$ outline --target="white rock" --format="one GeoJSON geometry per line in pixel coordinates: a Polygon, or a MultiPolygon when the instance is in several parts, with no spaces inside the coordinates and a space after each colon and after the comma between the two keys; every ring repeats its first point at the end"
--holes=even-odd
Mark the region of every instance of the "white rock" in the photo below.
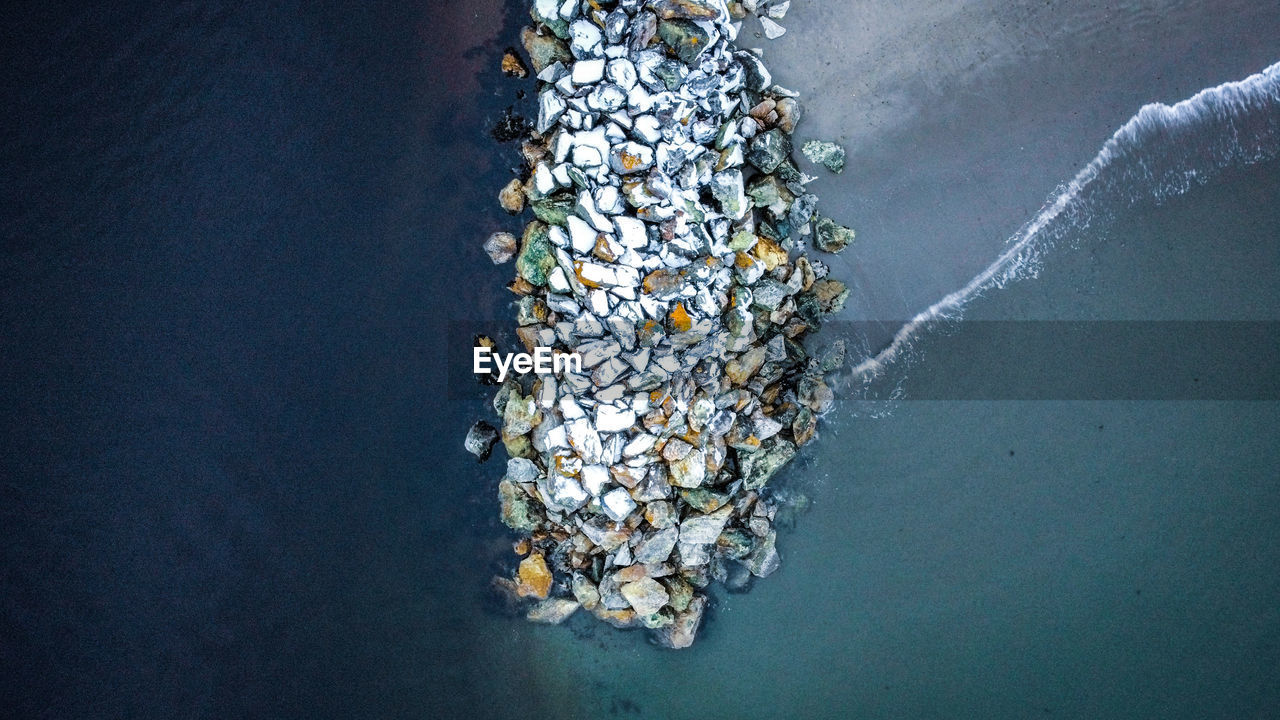
{"type": "Polygon", "coordinates": [[[629,93],[636,84],[637,80],[635,67],[631,61],[624,58],[619,58],[609,62],[607,66],[606,73],[609,80],[619,86],[625,92],[629,93]]]}
{"type": "Polygon", "coordinates": [[[583,220],[576,216],[568,216],[567,221],[569,236],[574,251],[580,254],[586,254],[590,253],[595,244],[597,232],[583,220]]]}
{"type": "Polygon", "coordinates": [[[539,94],[539,110],[536,128],[538,132],[543,133],[550,129],[563,114],[566,108],[566,103],[554,90],[548,89],[539,94]]]}
{"type": "Polygon", "coordinates": [[[619,487],[604,494],[601,498],[601,506],[605,513],[616,522],[622,522],[637,507],[635,502],[630,496],[626,489],[619,487]]]}
{"type": "Polygon", "coordinates": [[[648,239],[644,223],[636,217],[620,216],[614,218],[614,225],[617,231],[619,242],[626,247],[636,249],[644,249],[648,243],[648,239]]]}
{"type": "Polygon", "coordinates": [[[780,37],[786,33],[786,29],[769,17],[760,17],[760,23],[766,37],[772,40],[780,37]]]}
{"type": "Polygon", "coordinates": [[[658,144],[662,137],[661,123],[654,115],[639,115],[634,119],[632,132],[640,140],[650,145],[658,144]]]}
{"type": "Polygon", "coordinates": [[[582,58],[592,58],[600,56],[603,52],[602,42],[603,38],[601,31],[591,21],[584,19],[577,19],[570,25],[571,41],[571,50],[575,58],[579,58],[579,65],[582,58]]]}
{"type": "Polygon", "coordinates": [[[565,425],[570,445],[585,462],[594,463],[601,459],[603,448],[598,434],[589,421],[584,418],[567,421],[565,425]]]}
{"type": "Polygon", "coordinates": [[[548,287],[551,291],[557,293],[568,293],[572,290],[567,277],[562,268],[557,265],[547,276],[548,287]]]}
{"type": "Polygon", "coordinates": [[[605,64],[605,60],[601,59],[596,59],[592,60],[580,60],[574,64],[571,75],[572,83],[579,86],[593,84],[601,80],[604,76],[605,64]]]}
{"type": "Polygon", "coordinates": [[[595,426],[601,432],[621,432],[629,429],[636,423],[636,415],[633,410],[629,409],[622,410],[610,405],[601,405],[596,410],[595,426]]]}
{"type": "Polygon", "coordinates": [[[648,434],[640,434],[625,445],[622,452],[625,457],[634,457],[642,455],[648,452],[654,447],[658,439],[656,436],[648,434]]]}
{"type": "Polygon", "coordinates": [[[583,467],[580,474],[584,488],[594,497],[598,497],[610,482],[611,478],[608,470],[605,466],[596,464],[597,465],[588,465],[583,467]]]}

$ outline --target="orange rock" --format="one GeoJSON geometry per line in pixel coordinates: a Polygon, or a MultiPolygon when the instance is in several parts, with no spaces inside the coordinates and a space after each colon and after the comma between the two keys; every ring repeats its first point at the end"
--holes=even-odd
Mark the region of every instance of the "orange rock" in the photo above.
{"type": "Polygon", "coordinates": [[[501,62],[501,69],[506,75],[514,77],[523,78],[528,75],[528,71],[523,62],[514,52],[508,50],[504,55],[501,62]]]}
{"type": "Polygon", "coordinates": [[[619,584],[623,584],[636,581],[647,577],[646,568],[641,564],[634,564],[620,570],[616,574],[616,579],[619,584]]]}
{"type": "Polygon", "coordinates": [[[544,599],[548,596],[552,582],[552,575],[546,563],[544,556],[540,553],[532,553],[519,564],[519,584],[516,590],[521,597],[532,597],[544,599]]]}
{"type": "Polygon", "coordinates": [[[669,314],[669,319],[674,332],[686,332],[692,328],[692,320],[684,307],[682,303],[677,303],[675,307],[669,314]]]}
{"type": "Polygon", "coordinates": [[[757,243],[753,249],[753,253],[758,260],[763,263],[767,271],[772,271],[778,266],[786,264],[788,257],[787,252],[779,245],[768,238],[760,236],[757,243]]]}
{"type": "Polygon", "coordinates": [[[574,261],[575,273],[577,279],[585,286],[594,289],[598,289],[602,286],[585,278],[582,274],[583,261],[574,261]]]}

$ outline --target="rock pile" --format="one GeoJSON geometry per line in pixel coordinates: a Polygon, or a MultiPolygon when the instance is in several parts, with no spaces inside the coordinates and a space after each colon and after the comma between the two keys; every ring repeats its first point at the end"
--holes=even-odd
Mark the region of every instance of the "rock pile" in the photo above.
{"type": "MultiPolygon", "coordinates": [[[[512,235],[496,234],[485,245],[495,263],[516,256],[517,335],[529,351],[541,346],[582,355],[582,371],[506,380],[493,399],[509,461],[499,488],[502,522],[522,534],[518,574],[496,581],[512,596],[536,601],[526,614],[535,621],[560,622],[580,608],[619,628],[651,628],[660,644],[677,648],[691,645],[708,602],[702,589],[715,580],[742,585],[779,568],[774,521],[779,508],[768,481],[815,435],[818,419],[835,401],[824,377],[844,363],[841,344],[811,355],[802,339],[843,306],[850,291],[801,250],[809,234],[823,251],[841,251],[854,233],[815,213],[816,200],[790,156],[801,107],[794,94],[774,84],[758,53],[734,47],[740,25],[724,0],[535,0],[522,40],[540,85],[535,131],[522,148],[530,173],[519,189],[537,219],[529,223],[517,245],[512,235]]],[[[486,454],[493,429],[479,426],[466,443],[486,454]]],[[[505,188],[503,207],[518,208],[513,188],[505,188]]]]}

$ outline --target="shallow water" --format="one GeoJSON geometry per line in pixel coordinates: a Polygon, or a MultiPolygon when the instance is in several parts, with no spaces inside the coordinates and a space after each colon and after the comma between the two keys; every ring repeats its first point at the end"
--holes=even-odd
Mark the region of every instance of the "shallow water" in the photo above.
{"type": "MultiPolygon", "coordinates": [[[[508,267],[492,268],[478,245],[491,230],[515,226],[492,202],[516,159],[484,134],[520,86],[496,73],[502,47],[515,43],[521,2],[433,5],[115,6],[108,10],[23,9],[3,52],[7,106],[21,110],[1,125],[8,206],[1,212],[5,386],[0,654],[6,707],[25,717],[401,716],[886,717],[1252,717],[1280,704],[1272,678],[1280,657],[1275,402],[931,401],[930,379],[1060,355],[1055,347],[1025,347],[1025,357],[973,356],[960,329],[923,338],[893,378],[908,400],[846,402],[786,478],[818,502],[780,542],[784,569],[745,595],[721,596],[695,648],[674,654],[580,617],[570,628],[544,628],[502,616],[485,603],[485,582],[511,558],[493,499],[500,464],[477,466],[459,445],[488,396],[446,372],[448,331],[505,327],[508,267]]],[[[859,244],[832,263],[858,292],[848,318],[900,321],[970,280],[1145,102],[1175,102],[1280,60],[1278,11],[1235,3],[1106,6],[901,2],[883,8],[795,2],[784,38],[765,47],[777,81],[801,91],[809,109],[800,135],[841,138],[852,152],[849,171],[815,183],[827,212],[858,227],[859,244]]],[[[1223,173],[1185,195],[1115,208],[1044,253],[1039,276],[987,294],[966,309],[978,319],[1280,319],[1280,167],[1272,162],[1223,173]]]]}

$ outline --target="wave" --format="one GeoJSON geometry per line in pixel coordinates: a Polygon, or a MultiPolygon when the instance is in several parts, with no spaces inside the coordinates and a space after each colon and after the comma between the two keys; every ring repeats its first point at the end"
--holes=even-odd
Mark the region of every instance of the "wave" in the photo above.
{"type": "Polygon", "coordinates": [[[914,316],[897,330],[889,344],[853,367],[851,381],[870,382],[907,353],[916,337],[938,323],[957,320],[968,303],[990,289],[998,289],[1015,280],[1036,276],[1043,252],[1066,233],[1084,229],[1106,209],[1149,200],[1162,201],[1206,182],[1225,169],[1250,165],[1275,158],[1280,151],[1280,62],[1246,78],[1200,91],[1192,97],[1175,104],[1154,103],[1146,105],[1108,139],[1094,159],[1054,193],[1035,216],[1009,239],[1007,248],[989,266],[963,286],[914,316]]]}

